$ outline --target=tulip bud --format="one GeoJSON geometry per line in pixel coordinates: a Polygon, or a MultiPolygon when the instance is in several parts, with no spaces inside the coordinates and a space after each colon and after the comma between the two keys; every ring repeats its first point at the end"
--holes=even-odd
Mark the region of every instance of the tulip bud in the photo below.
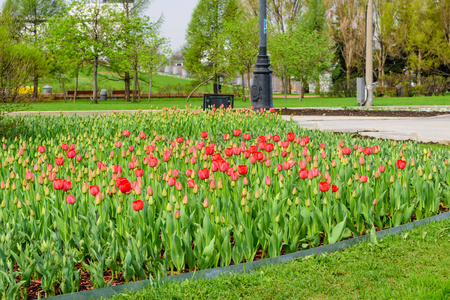
{"type": "Polygon", "coordinates": [[[255,198],[258,199],[260,198],[260,191],[257,189],[255,192],[255,198]]]}
{"type": "Polygon", "coordinates": [[[391,174],[390,181],[392,184],[395,180],[393,176],[391,174]]]}
{"type": "Polygon", "coordinates": [[[433,176],[431,172],[428,177],[429,180],[432,180],[433,176]]]}
{"type": "Polygon", "coordinates": [[[249,214],[248,213],[250,212],[250,209],[248,205],[246,205],[245,209],[245,213],[249,214]]]}
{"type": "Polygon", "coordinates": [[[117,207],[117,214],[121,214],[122,213],[122,209],[120,205],[117,207]]]}
{"type": "Polygon", "coordinates": [[[18,201],[17,206],[18,209],[21,209],[23,207],[21,201],[18,201]]]}
{"type": "Polygon", "coordinates": [[[246,200],[244,196],[241,200],[241,206],[245,206],[246,204],[246,200]]]}
{"type": "Polygon", "coordinates": [[[348,186],[351,186],[352,185],[352,181],[351,177],[348,181],[348,186]]]}
{"type": "Polygon", "coordinates": [[[35,216],[35,214],[33,210],[31,208],[30,211],[30,216],[33,217],[35,216]]]}
{"type": "Polygon", "coordinates": [[[214,206],[215,205],[211,205],[210,209],[210,213],[213,214],[214,214],[215,211],[214,206]]]}
{"type": "Polygon", "coordinates": [[[376,197],[373,201],[373,205],[376,205],[377,204],[377,200],[376,197]]]}
{"type": "Polygon", "coordinates": [[[318,195],[318,192],[317,187],[314,187],[313,193],[314,195],[318,195]]]}
{"type": "Polygon", "coordinates": [[[287,202],[288,206],[291,207],[293,203],[292,202],[288,197],[287,202]]]}
{"type": "Polygon", "coordinates": [[[185,194],[182,201],[183,205],[187,205],[188,203],[188,196],[189,195],[185,194]]]}
{"type": "Polygon", "coordinates": [[[262,199],[264,202],[267,201],[267,196],[265,192],[262,196],[262,199]]]}
{"type": "Polygon", "coordinates": [[[6,201],[4,200],[2,200],[1,205],[2,208],[5,208],[6,206],[6,201]]]}
{"type": "Polygon", "coordinates": [[[444,165],[447,166],[448,164],[448,159],[445,159],[444,161],[444,165]]]}
{"type": "Polygon", "coordinates": [[[278,214],[275,219],[275,222],[278,223],[280,222],[280,217],[278,214]]]}
{"type": "Polygon", "coordinates": [[[167,211],[170,212],[172,211],[172,204],[169,202],[168,201],[166,208],[167,211]]]}
{"type": "Polygon", "coordinates": [[[177,209],[174,214],[175,219],[179,219],[180,217],[180,211],[177,209]]]}

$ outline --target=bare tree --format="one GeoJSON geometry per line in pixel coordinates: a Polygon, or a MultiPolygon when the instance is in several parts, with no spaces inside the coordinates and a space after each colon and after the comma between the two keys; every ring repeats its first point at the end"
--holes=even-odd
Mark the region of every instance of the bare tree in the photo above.
{"type": "Polygon", "coordinates": [[[357,58],[361,58],[363,54],[365,37],[365,13],[362,4],[357,0],[333,0],[333,5],[335,12],[334,16],[331,20],[334,33],[334,41],[338,50],[342,55],[345,62],[345,69],[347,80],[347,89],[350,89],[350,80],[352,69],[361,61],[357,58]]]}

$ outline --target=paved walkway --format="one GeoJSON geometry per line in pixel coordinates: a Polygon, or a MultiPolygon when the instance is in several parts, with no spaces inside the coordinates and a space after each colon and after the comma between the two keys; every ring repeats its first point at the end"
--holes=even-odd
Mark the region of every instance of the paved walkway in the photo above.
{"type": "MultiPolygon", "coordinates": [[[[448,115],[423,118],[374,117],[357,117],[335,116],[294,116],[293,120],[301,126],[307,128],[312,129],[325,130],[333,132],[353,132],[365,136],[390,139],[403,140],[416,140],[420,142],[434,142],[450,145],[450,114],[448,115]]],[[[69,111],[61,112],[65,115],[76,115],[88,116],[96,114],[112,114],[113,110],[105,110],[103,111],[69,111]]],[[[33,115],[39,114],[44,115],[60,115],[60,111],[44,111],[42,112],[18,112],[13,114],[18,115],[22,115],[26,114],[33,115]]],[[[284,119],[289,120],[290,116],[283,116],[284,119]]],[[[138,112],[135,110],[126,112],[133,113],[138,112]]]]}
{"type": "MultiPolygon", "coordinates": [[[[379,138],[402,140],[417,140],[420,142],[434,142],[450,145],[450,115],[441,116],[422,118],[404,118],[382,117],[353,117],[331,116],[294,116],[293,120],[301,126],[307,128],[312,129],[325,130],[333,132],[352,132],[357,133],[363,136],[369,136],[379,138]]],[[[284,119],[288,120],[291,117],[285,116],[284,119]]]]}

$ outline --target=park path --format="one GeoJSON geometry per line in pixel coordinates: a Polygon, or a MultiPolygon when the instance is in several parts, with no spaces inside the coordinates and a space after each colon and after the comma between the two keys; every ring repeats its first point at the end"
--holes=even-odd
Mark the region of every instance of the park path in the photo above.
{"type": "MultiPolygon", "coordinates": [[[[450,113],[449,115],[421,118],[406,118],[384,117],[360,117],[326,116],[293,116],[293,121],[303,127],[310,129],[324,130],[332,132],[346,132],[357,133],[362,136],[398,140],[412,140],[427,143],[431,142],[450,145],[450,113]]],[[[288,120],[292,117],[284,116],[283,115],[283,119],[288,120]]]]}

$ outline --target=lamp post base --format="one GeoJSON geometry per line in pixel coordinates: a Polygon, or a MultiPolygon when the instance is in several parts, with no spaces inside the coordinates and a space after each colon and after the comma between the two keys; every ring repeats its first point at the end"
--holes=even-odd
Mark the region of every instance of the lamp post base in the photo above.
{"type": "Polygon", "coordinates": [[[268,109],[273,108],[272,83],[272,71],[270,68],[270,61],[269,56],[265,55],[260,55],[257,57],[256,68],[254,72],[254,77],[253,84],[251,88],[251,94],[252,106],[255,110],[264,109],[268,109]]]}

